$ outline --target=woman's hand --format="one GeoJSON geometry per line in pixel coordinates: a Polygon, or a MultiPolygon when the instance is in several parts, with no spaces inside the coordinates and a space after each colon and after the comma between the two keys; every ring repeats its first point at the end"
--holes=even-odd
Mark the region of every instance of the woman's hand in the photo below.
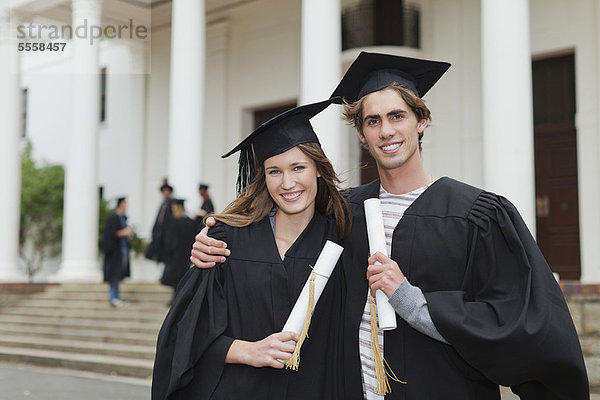
{"type": "Polygon", "coordinates": [[[202,229],[195,239],[191,253],[190,261],[198,268],[209,268],[214,267],[216,263],[225,263],[225,256],[230,256],[230,250],[226,249],[227,245],[225,242],[211,238],[207,234],[208,228],[214,226],[216,222],[214,218],[210,217],[206,219],[206,227],[202,229]]]}
{"type": "Polygon", "coordinates": [[[299,335],[293,332],[277,332],[257,342],[251,342],[240,340],[234,340],[227,353],[225,361],[229,364],[244,364],[259,368],[262,367],[270,367],[280,369],[284,368],[284,362],[290,358],[295,348],[295,344],[299,339],[299,335]],[[287,343],[291,341],[295,343],[287,343]]]}

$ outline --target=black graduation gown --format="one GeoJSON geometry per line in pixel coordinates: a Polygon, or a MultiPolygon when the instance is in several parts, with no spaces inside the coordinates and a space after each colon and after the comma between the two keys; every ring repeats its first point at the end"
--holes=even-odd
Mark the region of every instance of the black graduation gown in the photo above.
{"type": "Polygon", "coordinates": [[[171,222],[166,235],[164,261],[165,259],[165,267],[161,279],[161,283],[168,286],[176,287],[189,268],[190,264],[190,254],[198,229],[197,223],[186,216],[179,218],[174,218],[171,222]]]}
{"type": "Polygon", "coordinates": [[[343,312],[342,273],[339,265],[335,268],[317,305],[312,319],[308,337],[301,350],[299,371],[293,371],[223,363],[228,350],[234,338],[250,341],[257,341],[281,330],[310,272],[327,239],[336,241],[335,223],[316,213],[304,231],[286,253],[285,261],[281,261],[268,218],[247,227],[234,228],[219,222],[208,231],[210,236],[228,242],[231,253],[226,262],[210,269],[191,268],[180,282],[173,304],[160,330],[154,367],[152,394],[152,400],[175,399],[342,399],[341,333],[343,312]]]}
{"type": "MultiPolygon", "coordinates": [[[[441,178],[429,187],[406,211],[393,233],[392,257],[412,284],[423,289],[434,325],[451,346],[432,339],[418,332],[397,316],[398,328],[384,333],[385,358],[395,373],[406,385],[390,381],[392,390],[385,399],[431,400],[452,399],[468,400],[500,399],[498,384],[508,386],[523,399],[566,400],[588,400],[589,386],[578,337],[561,291],[533,238],[514,206],[503,197],[472,187],[449,178],[441,178]]],[[[365,276],[368,252],[363,204],[364,199],[378,197],[380,184],[378,180],[354,190],[349,196],[353,214],[353,232],[344,244],[346,250],[342,256],[347,280],[348,298],[345,343],[346,386],[349,393],[356,393],[361,384],[359,354],[356,334],[365,303],[368,285],[365,276]]]]}
{"type": "Polygon", "coordinates": [[[165,244],[167,232],[170,224],[173,219],[173,217],[171,205],[173,200],[171,199],[162,202],[152,229],[152,238],[146,250],[145,257],[158,262],[164,262],[165,253],[165,244]]]}
{"type": "Polygon", "coordinates": [[[214,207],[211,199],[208,199],[203,202],[201,206],[201,210],[203,210],[210,214],[210,213],[214,213],[214,207]]]}
{"type": "Polygon", "coordinates": [[[103,278],[104,282],[114,282],[119,281],[126,277],[130,276],[129,260],[125,266],[122,265],[121,245],[120,242],[121,238],[117,236],[117,231],[121,229],[121,225],[119,215],[113,213],[106,218],[103,231],[101,246],[104,253],[103,274],[103,278]]]}

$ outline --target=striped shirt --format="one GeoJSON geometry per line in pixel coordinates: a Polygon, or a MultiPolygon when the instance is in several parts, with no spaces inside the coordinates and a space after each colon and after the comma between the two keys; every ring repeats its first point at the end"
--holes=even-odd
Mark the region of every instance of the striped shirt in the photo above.
{"type": "MultiPolygon", "coordinates": [[[[367,296],[367,300],[359,328],[359,351],[361,362],[362,373],[363,393],[365,399],[370,400],[383,400],[385,396],[377,394],[377,380],[373,362],[371,340],[370,309],[370,303],[367,296]]],[[[380,185],[380,196],[388,255],[391,254],[392,241],[393,231],[409,206],[429,187],[425,186],[405,194],[397,195],[389,193],[380,185]]],[[[382,351],[384,350],[383,335],[383,331],[378,329],[378,339],[379,345],[382,351]]]]}

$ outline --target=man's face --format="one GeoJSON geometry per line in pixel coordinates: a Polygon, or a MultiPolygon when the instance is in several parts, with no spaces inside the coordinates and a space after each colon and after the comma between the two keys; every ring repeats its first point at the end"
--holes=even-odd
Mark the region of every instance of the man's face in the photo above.
{"type": "Polygon", "coordinates": [[[390,88],[368,94],[363,100],[362,111],[363,118],[362,125],[362,136],[359,132],[359,137],[362,143],[368,146],[369,152],[376,161],[379,169],[389,170],[398,168],[409,163],[420,162],[418,136],[427,126],[427,119],[418,121],[413,111],[396,91],[390,88]]]}
{"type": "Polygon", "coordinates": [[[172,192],[169,189],[165,188],[161,190],[163,197],[167,200],[171,198],[171,196],[172,192]]]}

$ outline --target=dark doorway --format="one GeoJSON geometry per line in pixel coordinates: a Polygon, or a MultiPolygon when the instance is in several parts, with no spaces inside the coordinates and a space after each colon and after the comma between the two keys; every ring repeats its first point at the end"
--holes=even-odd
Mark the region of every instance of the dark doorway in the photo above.
{"type": "Polygon", "coordinates": [[[578,202],[577,151],[575,120],[575,77],[574,54],[564,56],[549,58],[533,62],[533,84],[536,196],[536,215],[537,241],[541,250],[553,271],[558,273],[561,279],[570,280],[579,280],[581,272],[580,267],[580,258],[578,202]]]}
{"type": "Polygon", "coordinates": [[[295,107],[296,107],[296,103],[293,103],[280,106],[267,108],[254,111],[254,119],[253,123],[254,125],[254,129],[258,128],[261,124],[282,113],[295,107]]]}

